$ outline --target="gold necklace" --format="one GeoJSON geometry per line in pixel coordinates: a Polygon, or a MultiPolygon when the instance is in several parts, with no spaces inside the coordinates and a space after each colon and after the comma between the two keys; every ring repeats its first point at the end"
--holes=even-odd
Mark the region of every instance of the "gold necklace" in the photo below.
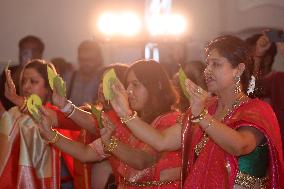
{"type": "MultiPolygon", "coordinates": [[[[241,100],[247,95],[243,94],[241,96],[235,99],[231,107],[222,111],[220,115],[221,119],[219,117],[219,120],[223,121],[226,117],[232,113],[233,111],[234,110],[239,106],[241,101],[241,100]]],[[[218,116],[213,116],[216,117],[218,116]]]]}
{"type": "MultiPolygon", "coordinates": [[[[206,145],[208,143],[209,139],[208,135],[203,130],[203,135],[200,142],[199,143],[195,145],[194,150],[197,157],[199,156],[199,155],[206,145]]],[[[226,114],[221,120],[223,122],[225,118],[229,116],[232,112],[242,104],[241,101],[245,96],[243,93],[240,97],[235,100],[231,107],[232,108],[227,109],[226,114]]]]}

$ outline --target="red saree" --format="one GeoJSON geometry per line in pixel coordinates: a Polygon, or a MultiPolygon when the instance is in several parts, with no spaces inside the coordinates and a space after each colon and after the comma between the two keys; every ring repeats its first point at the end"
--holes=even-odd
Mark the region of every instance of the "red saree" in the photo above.
{"type": "MultiPolygon", "coordinates": [[[[188,120],[190,116],[190,111],[184,120],[184,126],[182,146],[183,150],[183,182],[184,180],[183,188],[187,189],[206,188],[214,189],[227,188],[233,188],[238,168],[238,158],[227,153],[210,139],[209,140],[196,160],[194,156],[194,147],[200,142],[202,135],[202,129],[197,125],[191,125],[188,120]]],[[[224,123],[230,127],[236,129],[242,126],[251,126],[256,128],[262,132],[266,137],[269,148],[269,159],[268,178],[267,188],[279,189],[284,188],[283,183],[283,166],[282,147],[279,126],[274,113],[269,105],[257,99],[252,99],[235,109],[230,115],[225,118],[224,123]]],[[[215,98],[212,103],[208,106],[209,113],[211,114],[215,111],[217,103],[215,98]]]]}
{"type": "MultiPolygon", "coordinates": [[[[164,152],[158,162],[154,165],[150,167],[143,170],[137,170],[132,168],[114,156],[111,156],[109,159],[117,180],[118,188],[129,188],[127,189],[136,188],[141,188],[141,186],[134,186],[133,183],[144,183],[148,181],[160,181],[160,172],[167,169],[181,167],[181,151],[174,151],[172,152],[164,152]]],[[[121,123],[119,118],[114,111],[110,111],[108,114],[116,126],[116,132],[115,137],[119,139],[122,142],[131,146],[131,147],[147,151],[149,153],[156,154],[157,152],[150,147],[139,140],[132,135],[130,130],[125,126],[121,123]]],[[[151,125],[159,130],[165,129],[176,123],[176,119],[179,114],[180,113],[175,112],[166,114],[155,119],[151,125]]],[[[179,188],[180,183],[178,179],[169,183],[158,186],[143,186],[143,188],[152,189],[159,188],[166,189],[175,188],[179,188]]]]}
{"type": "MultiPolygon", "coordinates": [[[[32,118],[28,114],[24,114],[19,111],[18,107],[12,107],[9,111],[4,113],[1,119],[0,128],[0,184],[1,188],[36,189],[60,189],[60,175],[59,171],[60,165],[59,156],[60,158],[60,152],[51,146],[46,144],[46,142],[41,137],[38,130],[37,125],[32,118]]],[[[58,118],[59,127],[76,127],[73,122],[63,117],[61,112],[55,110],[55,108],[51,108],[52,105],[48,104],[45,106],[56,111],[58,118]]]]}

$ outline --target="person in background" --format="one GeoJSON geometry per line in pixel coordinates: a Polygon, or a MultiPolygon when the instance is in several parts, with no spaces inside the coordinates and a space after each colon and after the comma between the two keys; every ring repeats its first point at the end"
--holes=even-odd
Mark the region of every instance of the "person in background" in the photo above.
{"type": "Polygon", "coordinates": [[[252,51],[253,55],[254,65],[253,74],[257,80],[255,91],[254,93],[255,97],[262,98],[264,97],[264,87],[262,81],[264,77],[272,71],[272,66],[274,62],[275,57],[277,53],[277,48],[275,43],[269,43],[269,41],[266,35],[260,34],[255,34],[245,40],[250,47],[252,51]]]}
{"type": "Polygon", "coordinates": [[[49,61],[54,65],[57,72],[63,79],[66,83],[66,86],[68,90],[70,87],[71,77],[74,71],[73,65],[65,60],[66,59],[59,57],[55,57],[57,58],[53,58],[49,61]]]}
{"type": "Polygon", "coordinates": [[[93,95],[97,93],[99,83],[98,72],[100,68],[101,68],[103,64],[103,60],[100,47],[96,41],[90,40],[86,40],[81,43],[78,48],[78,59],[79,69],[73,73],[67,95],[68,99],[72,101],[76,106],[80,106],[86,103],[94,103],[96,100],[96,96],[93,95]]]}
{"type": "MultiPolygon", "coordinates": [[[[20,40],[18,45],[19,51],[19,64],[14,66],[10,66],[9,69],[11,71],[11,75],[16,87],[17,93],[19,93],[19,80],[21,71],[24,66],[29,60],[34,59],[41,59],[43,56],[45,46],[42,40],[38,37],[32,35],[28,35],[20,40]]],[[[6,79],[4,71],[1,75],[0,80],[0,98],[1,102],[5,109],[5,110],[9,110],[12,107],[16,105],[14,104],[4,96],[4,91],[5,85],[6,79]]]]}
{"type": "MultiPolygon", "coordinates": [[[[266,100],[265,101],[269,102],[273,109],[276,115],[280,125],[280,129],[282,138],[282,144],[284,141],[284,100],[283,96],[284,92],[283,84],[284,80],[284,72],[278,71],[271,71],[271,67],[273,66],[273,61],[270,66],[270,71],[266,73],[260,81],[260,83],[263,88],[263,93],[262,97],[266,100]]],[[[260,57],[265,57],[266,54],[270,54],[270,49],[274,49],[275,47],[275,43],[271,43],[268,38],[265,34],[264,34],[259,37],[259,38],[256,43],[256,54],[262,55],[264,55],[260,57]]],[[[284,42],[278,42],[277,44],[278,50],[284,59],[284,42]]],[[[264,67],[265,62],[261,60],[260,67],[264,67]]]]}

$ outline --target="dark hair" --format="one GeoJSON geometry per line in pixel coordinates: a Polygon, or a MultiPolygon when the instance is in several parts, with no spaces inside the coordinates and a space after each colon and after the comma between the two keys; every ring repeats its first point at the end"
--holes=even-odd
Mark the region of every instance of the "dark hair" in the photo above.
{"type": "Polygon", "coordinates": [[[153,121],[158,116],[170,111],[172,107],[178,103],[178,94],[173,86],[173,85],[162,65],[157,62],[153,60],[138,60],[131,65],[126,74],[126,77],[130,71],[134,72],[137,78],[147,89],[149,94],[149,98],[146,103],[143,110],[139,113],[143,112],[143,120],[149,123],[153,121]]]}
{"type": "Polygon", "coordinates": [[[206,57],[213,49],[217,49],[218,53],[227,59],[234,69],[235,68],[241,63],[245,63],[245,69],[242,75],[241,76],[241,83],[243,87],[243,90],[247,90],[251,77],[253,70],[254,64],[252,56],[252,53],[247,43],[239,38],[234,36],[228,35],[224,36],[221,36],[213,40],[209,43],[205,49],[206,57]]]}
{"type": "Polygon", "coordinates": [[[43,54],[43,53],[45,46],[41,39],[37,37],[32,35],[29,35],[25,37],[20,40],[18,45],[19,49],[23,49],[22,48],[25,43],[32,42],[37,44],[38,45],[38,49],[41,54],[43,54]]]}
{"type": "MultiPolygon", "coordinates": [[[[268,65],[262,64],[260,64],[261,68],[260,67],[261,71],[267,72],[263,74],[265,74],[269,73],[271,70],[275,57],[277,53],[277,48],[275,43],[271,43],[271,46],[266,51],[264,55],[263,56],[262,60],[264,60],[266,56],[272,58],[267,60],[269,60],[268,65]]],[[[255,47],[258,40],[262,35],[263,34],[255,34],[245,40],[247,42],[253,52],[255,49],[255,47]]]]}
{"type": "MultiPolygon", "coordinates": [[[[106,71],[113,68],[115,72],[117,77],[122,83],[125,87],[125,75],[129,67],[129,65],[120,63],[113,63],[115,64],[110,64],[101,68],[98,73],[98,78],[102,81],[105,70],[106,71]]],[[[112,108],[111,107],[110,103],[106,103],[102,106],[104,106],[104,110],[108,110],[112,108]]],[[[98,99],[98,96],[96,96],[96,99],[98,99]]],[[[97,93],[96,95],[98,95],[97,93]]],[[[102,103],[101,101],[100,103],[102,103]]]]}
{"type": "Polygon", "coordinates": [[[55,67],[57,72],[59,73],[57,74],[64,75],[66,73],[74,71],[73,70],[73,68],[71,63],[67,62],[64,58],[58,57],[51,59],[50,61],[54,66],[55,67]]]}
{"type": "Polygon", "coordinates": [[[108,70],[113,68],[115,72],[118,79],[124,84],[125,84],[125,75],[129,67],[129,65],[121,63],[113,63],[115,64],[110,64],[106,66],[104,66],[100,69],[98,73],[100,80],[102,80],[104,72],[108,70]]]}
{"type": "Polygon", "coordinates": [[[26,64],[22,70],[20,78],[20,90],[22,93],[22,89],[21,89],[23,73],[25,69],[32,68],[36,70],[41,76],[44,80],[44,85],[47,90],[48,90],[49,94],[50,95],[46,98],[49,99],[50,99],[52,92],[52,90],[49,84],[48,76],[47,71],[47,66],[49,67],[56,72],[56,71],[52,63],[46,61],[42,59],[33,59],[26,64]]]}
{"type": "Polygon", "coordinates": [[[81,42],[78,48],[78,53],[79,55],[80,51],[89,51],[89,50],[93,51],[93,52],[96,56],[97,63],[96,61],[97,66],[99,66],[103,65],[103,58],[102,54],[101,49],[97,41],[93,40],[86,40],[82,42],[81,42]]]}

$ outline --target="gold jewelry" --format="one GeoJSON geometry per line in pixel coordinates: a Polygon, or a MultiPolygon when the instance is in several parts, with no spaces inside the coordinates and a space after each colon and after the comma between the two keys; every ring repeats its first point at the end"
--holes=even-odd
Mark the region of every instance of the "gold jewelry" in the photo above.
{"type": "Polygon", "coordinates": [[[45,141],[49,144],[53,144],[57,143],[59,139],[59,135],[60,135],[58,131],[53,129],[52,130],[55,134],[55,135],[51,140],[45,141]]]}
{"type": "Polygon", "coordinates": [[[161,180],[156,181],[158,180],[148,181],[143,181],[139,182],[133,181],[129,181],[125,178],[123,178],[123,181],[126,185],[140,187],[146,187],[148,186],[157,187],[165,185],[171,184],[175,181],[171,180],[165,180],[159,181],[161,180]]]}
{"type": "Polygon", "coordinates": [[[235,79],[236,83],[235,84],[235,91],[234,89],[235,94],[239,94],[241,91],[241,86],[240,81],[241,83],[241,77],[240,76],[236,76],[235,79]]]}
{"type": "Polygon", "coordinates": [[[113,137],[110,139],[110,142],[107,146],[103,144],[104,150],[109,153],[111,153],[117,148],[118,144],[118,139],[117,139],[113,137]]]}
{"type": "Polygon", "coordinates": [[[137,112],[135,111],[133,111],[133,114],[125,118],[120,118],[121,122],[121,123],[125,123],[125,124],[130,121],[136,118],[137,116],[137,112]]]}
{"type": "Polygon", "coordinates": [[[235,180],[235,184],[239,185],[245,188],[253,188],[254,184],[255,186],[256,182],[259,182],[260,184],[260,188],[264,189],[267,188],[267,183],[269,179],[268,176],[267,176],[260,178],[256,177],[240,171],[239,169],[238,171],[235,180]]]}
{"type": "Polygon", "coordinates": [[[214,119],[212,118],[211,118],[208,123],[208,125],[204,128],[203,129],[203,130],[207,130],[209,128],[213,126],[214,119]]]}
{"type": "Polygon", "coordinates": [[[209,140],[209,138],[205,132],[204,132],[200,142],[194,147],[194,149],[195,153],[198,157],[199,155],[204,148],[207,143],[209,140]]]}
{"type": "Polygon", "coordinates": [[[202,92],[201,93],[201,88],[199,87],[198,86],[197,91],[200,95],[202,92]]]}
{"type": "Polygon", "coordinates": [[[192,114],[191,118],[191,122],[196,123],[197,123],[204,119],[207,114],[208,114],[208,110],[204,108],[202,112],[197,116],[193,116],[192,114]]]}

